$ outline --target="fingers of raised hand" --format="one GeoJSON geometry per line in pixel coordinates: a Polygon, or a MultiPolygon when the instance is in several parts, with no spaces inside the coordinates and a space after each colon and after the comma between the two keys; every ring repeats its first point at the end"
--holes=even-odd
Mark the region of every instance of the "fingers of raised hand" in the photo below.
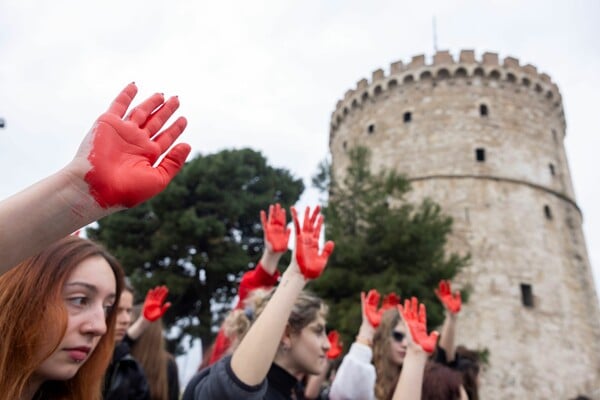
{"type": "MultiPolygon", "coordinates": [[[[135,116],[136,120],[134,122],[138,123],[142,118],[146,117],[139,126],[146,131],[148,137],[154,136],[164,125],[180,106],[179,100],[176,96],[169,98],[166,102],[162,103],[164,100],[163,94],[160,94],[161,99],[161,103],[148,113],[146,113],[146,109],[142,110],[138,107],[136,108],[137,112],[135,116]]],[[[150,104],[149,107],[153,106],[155,104],[150,104]]],[[[132,115],[132,121],[134,116],[132,115]]]]}
{"type": "Polygon", "coordinates": [[[106,112],[113,114],[119,117],[119,118],[123,118],[133,99],[137,93],[137,88],[135,83],[130,83],[125,87],[113,101],[106,112]]]}
{"type": "Polygon", "coordinates": [[[142,127],[152,112],[164,103],[164,95],[160,93],[156,93],[151,96],[138,105],[131,109],[125,119],[131,121],[137,125],[137,126],[142,127]]]}

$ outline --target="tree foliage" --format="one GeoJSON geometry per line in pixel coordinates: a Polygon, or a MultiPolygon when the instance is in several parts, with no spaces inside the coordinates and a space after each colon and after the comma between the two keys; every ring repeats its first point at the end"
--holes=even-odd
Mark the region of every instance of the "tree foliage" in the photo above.
{"type": "Polygon", "coordinates": [[[195,338],[200,337],[206,344],[212,339],[214,327],[228,310],[237,291],[239,276],[256,263],[263,248],[263,234],[260,222],[259,211],[276,202],[287,208],[296,202],[304,188],[302,181],[293,177],[287,170],[270,167],[261,153],[248,149],[223,151],[207,156],[199,155],[189,162],[163,192],[149,201],[135,208],[114,214],[99,221],[96,228],[88,229],[88,236],[101,242],[120,260],[137,291],[137,298],[141,301],[148,289],[165,283],[170,291],[169,300],[173,304],[164,317],[167,326],[176,325],[183,329],[171,345],[177,344],[187,334],[195,338]]]}
{"type": "Polygon", "coordinates": [[[367,149],[360,147],[349,150],[350,163],[341,185],[332,178],[327,164],[321,164],[312,182],[324,187],[329,186],[329,201],[323,211],[326,219],[326,237],[335,241],[335,249],[322,276],[313,283],[313,290],[326,299],[330,307],[328,325],[339,330],[347,343],[351,343],[361,321],[360,292],[375,288],[383,295],[394,291],[404,299],[416,295],[427,307],[429,328],[437,327],[443,320],[443,307],[436,298],[434,290],[441,279],[451,279],[468,261],[468,255],[446,254],[445,245],[452,226],[452,219],[442,213],[441,207],[427,198],[419,204],[412,204],[404,199],[410,188],[407,178],[390,171],[373,174],[369,168],[369,153],[367,149]]]}

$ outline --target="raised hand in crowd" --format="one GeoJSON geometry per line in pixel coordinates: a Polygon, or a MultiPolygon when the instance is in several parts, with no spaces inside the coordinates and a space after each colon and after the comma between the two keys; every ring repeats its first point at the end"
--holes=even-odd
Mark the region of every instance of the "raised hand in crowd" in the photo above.
{"type": "Polygon", "coordinates": [[[146,295],[142,310],[142,312],[133,324],[127,329],[127,335],[134,341],[140,337],[152,323],[162,318],[171,305],[171,303],[166,301],[169,291],[167,287],[163,285],[149,290],[146,295]]]}
{"type": "Polygon", "coordinates": [[[364,293],[361,293],[361,298],[363,305],[363,311],[373,328],[377,328],[380,324],[383,313],[399,304],[400,300],[398,296],[394,293],[389,293],[383,300],[381,307],[379,307],[380,295],[378,291],[372,288],[365,297],[364,293]]]}
{"type": "Polygon", "coordinates": [[[421,400],[422,385],[425,366],[428,357],[435,349],[439,334],[435,331],[427,334],[426,308],[424,304],[419,304],[417,297],[412,297],[410,300],[406,299],[404,305],[398,305],[398,311],[404,323],[408,329],[405,334],[408,342],[406,353],[397,386],[393,396],[393,400],[421,400]]]}
{"type": "Polygon", "coordinates": [[[73,160],[61,170],[0,203],[0,222],[9,229],[0,230],[0,251],[3,255],[0,265],[0,273],[4,273],[26,257],[38,253],[49,244],[92,222],[120,209],[134,206],[161,192],[182,167],[190,151],[190,145],[181,143],[168,150],[186,127],[186,119],[180,116],[170,127],[160,130],[179,107],[179,101],[176,96],[165,100],[163,94],[155,94],[133,108],[126,117],[125,114],[137,92],[137,87],[132,83],[124,88],[110,106],[108,110],[99,117],[82,143],[73,160]],[[165,157],[155,166],[161,156],[165,157]]]}
{"type": "Polygon", "coordinates": [[[318,205],[313,211],[311,216],[308,206],[305,211],[303,225],[300,227],[297,213],[294,207],[291,209],[296,232],[294,252],[294,258],[300,271],[306,279],[314,279],[321,275],[325,267],[326,263],[334,248],[334,243],[328,240],[320,252],[318,244],[323,222],[323,216],[319,214],[320,210],[318,205]]]}
{"type": "Polygon", "coordinates": [[[435,293],[445,309],[445,317],[442,329],[439,344],[439,348],[443,349],[443,354],[438,354],[439,361],[445,364],[450,363],[455,360],[456,354],[455,337],[457,317],[461,309],[462,305],[461,294],[458,290],[453,293],[452,291],[450,282],[446,280],[441,280],[435,293]]]}
{"type": "Polygon", "coordinates": [[[334,360],[338,358],[341,354],[343,350],[343,344],[340,340],[339,332],[333,330],[328,333],[328,339],[330,343],[330,348],[326,355],[329,360],[334,360]]]}

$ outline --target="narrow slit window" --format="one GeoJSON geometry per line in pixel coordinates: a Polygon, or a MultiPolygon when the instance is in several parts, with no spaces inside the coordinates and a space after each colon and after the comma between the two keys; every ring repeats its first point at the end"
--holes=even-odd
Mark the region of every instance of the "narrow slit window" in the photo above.
{"type": "Polygon", "coordinates": [[[485,117],[489,116],[488,115],[488,106],[485,104],[480,104],[479,108],[480,116],[485,117]]]}
{"type": "Polygon", "coordinates": [[[344,141],[343,144],[343,149],[346,150],[347,148],[347,141],[344,141]]]}
{"type": "Polygon", "coordinates": [[[484,162],[485,160],[485,149],[483,148],[478,148],[475,150],[476,160],[476,161],[480,162],[484,162]]]}
{"type": "Polygon", "coordinates": [[[412,118],[412,116],[411,112],[405,112],[403,115],[403,119],[404,123],[408,123],[411,122],[412,118]]]}
{"type": "Polygon", "coordinates": [[[534,300],[533,296],[532,285],[523,283],[520,284],[522,301],[523,306],[530,308],[534,308],[534,300]]]}
{"type": "Polygon", "coordinates": [[[551,176],[555,176],[555,168],[553,164],[551,162],[549,165],[549,168],[551,176]]]}
{"type": "Polygon", "coordinates": [[[552,220],[552,213],[550,207],[548,205],[544,205],[544,212],[546,219],[551,220],[552,220]]]}
{"type": "Polygon", "coordinates": [[[375,124],[369,124],[367,128],[367,132],[370,134],[373,134],[375,131],[375,124]]]}

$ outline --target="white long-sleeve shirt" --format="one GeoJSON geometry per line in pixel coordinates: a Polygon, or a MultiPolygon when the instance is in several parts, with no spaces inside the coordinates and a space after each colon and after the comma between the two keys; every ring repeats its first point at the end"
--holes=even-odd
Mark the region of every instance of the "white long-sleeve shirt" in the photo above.
{"type": "Polygon", "coordinates": [[[375,400],[374,392],[376,377],[375,367],[371,364],[372,356],[372,351],[370,347],[359,343],[353,343],[348,353],[344,358],[337,372],[330,391],[329,396],[330,400],[375,400]]]}

